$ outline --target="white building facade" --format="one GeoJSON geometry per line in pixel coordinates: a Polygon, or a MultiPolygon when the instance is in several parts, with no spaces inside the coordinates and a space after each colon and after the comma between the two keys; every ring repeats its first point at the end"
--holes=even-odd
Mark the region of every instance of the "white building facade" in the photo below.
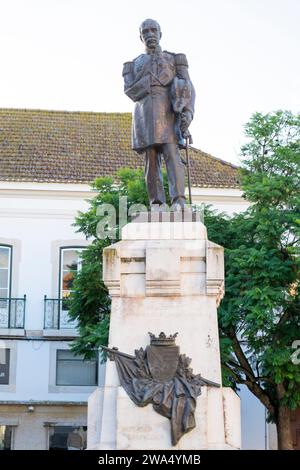
{"type": "Polygon", "coordinates": [[[73,324],[68,322],[67,307],[63,305],[63,299],[73,274],[70,266],[76,269],[76,254],[88,244],[80,235],[74,233],[72,225],[77,210],[84,210],[86,206],[84,199],[87,189],[78,187],[64,187],[23,183],[1,183],[0,188],[0,254],[2,251],[2,286],[8,290],[1,295],[0,306],[0,347],[7,352],[1,366],[5,373],[0,386],[0,432],[2,427],[2,445],[15,449],[32,449],[65,448],[68,437],[77,427],[81,433],[81,447],[85,447],[86,429],[86,402],[89,395],[101,381],[101,368],[98,360],[85,363],[68,351],[70,342],[77,334],[73,324]]]}

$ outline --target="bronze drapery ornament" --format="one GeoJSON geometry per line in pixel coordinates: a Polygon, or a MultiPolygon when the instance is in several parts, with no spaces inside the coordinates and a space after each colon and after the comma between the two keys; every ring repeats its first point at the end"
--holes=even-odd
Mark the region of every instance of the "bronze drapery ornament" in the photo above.
{"type": "Polygon", "coordinates": [[[121,352],[116,348],[109,348],[102,346],[111,360],[115,361],[120,382],[131,399],[137,406],[142,407],[151,404],[156,412],[169,419],[171,424],[171,437],[172,445],[176,445],[181,437],[196,427],[194,413],[196,408],[197,398],[201,393],[201,385],[220,387],[217,383],[204,379],[200,374],[194,375],[190,366],[191,360],[184,354],[180,354],[179,348],[175,343],[176,333],[167,337],[163,331],[157,337],[149,332],[151,343],[144,349],[135,350],[134,356],[121,352]]]}
{"type": "Polygon", "coordinates": [[[194,113],[195,91],[188,72],[188,64],[185,54],[177,54],[162,50],[159,44],[161,36],[161,30],[159,24],[151,19],[147,19],[140,25],[140,37],[145,46],[145,53],[140,55],[131,62],[126,62],[123,67],[124,89],[126,95],[135,102],[132,127],[132,148],[139,153],[145,153],[145,177],[150,204],[156,207],[163,207],[166,201],[163,185],[161,168],[162,158],[165,162],[167,171],[171,203],[174,210],[184,209],[185,199],[184,164],[180,156],[179,148],[186,148],[188,140],[192,143],[188,128],[193,118],[194,113]]]}

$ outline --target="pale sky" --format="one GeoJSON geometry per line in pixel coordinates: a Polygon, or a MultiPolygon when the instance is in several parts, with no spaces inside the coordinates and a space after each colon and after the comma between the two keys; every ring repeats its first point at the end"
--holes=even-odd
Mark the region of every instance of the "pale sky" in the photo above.
{"type": "Polygon", "coordinates": [[[300,45],[300,0],[6,0],[0,0],[1,27],[0,32],[1,48],[0,107],[49,109],[56,110],[110,112],[131,112],[134,104],[123,94],[122,63],[131,60],[143,52],[143,45],[139,38],[139,25],[147,17],[156,19],[161,24],[162,34],[161,46],[165,51],[185,53],[189,61],[190,75],[196,90],[196,108],[194,120],[190,128],[195,146],[219,158],[235,163],[239,162],[239,151],[243,138],[243,126],[254,111],[268,112],[279,109],[288,109],[294,112],[299,111],[300,95],[299,79],[300,73],[299,49],[300,45]]]}

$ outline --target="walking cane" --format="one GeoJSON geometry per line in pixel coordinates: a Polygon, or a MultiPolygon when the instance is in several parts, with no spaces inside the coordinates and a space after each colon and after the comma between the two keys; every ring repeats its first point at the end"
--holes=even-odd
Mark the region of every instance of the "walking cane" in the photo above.
{"type": "Polygon", "coordinates": [[[190,169],[189,155],[188,148],[188,143],[192,143],[191,136],[192,135],[190,135],[185,138],[185,144],[186,142],[185,148],[186,160],[187,166],[188,182],[189,198],[190,204],[192,207],[192,199],[191,188],[190,169]]]}

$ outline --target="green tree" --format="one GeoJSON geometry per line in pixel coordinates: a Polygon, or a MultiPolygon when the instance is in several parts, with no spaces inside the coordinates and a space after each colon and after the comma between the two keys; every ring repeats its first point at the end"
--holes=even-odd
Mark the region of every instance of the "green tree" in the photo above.
{"type": "MultiPolygon", "coordinates": [[[[280,449],[292,449],[290,411],[300,406],[300,369],[293,345],[300,337],[299,264],[299,230],[300,216],[299,185],[300,165],[299,138],[299,117],[281,111],[264,115],[256,113],[246,126],[247,143],[242,149],[244,161],[240,177],[245,197],[251,204],[248,210],[229,219],[223,214],[218,214],[207,208],[205,218],[209,238],[225,247],[226,294],[219,309],[219,323],[223,377],[224,384],[236,387],[240,384],[246,385],[268,410],[270,418],[276,423],[278,434],[278,445],[280,449]]],[[[71,315],[79,321],[80,338],[75,342],[74,350],[88,354],[91,349],[106,342],[109,322],[109,298],[106,289],[101,280],[102,262],[102,249],[112,240],[98,240],[96,234],[98,204],[111,203],[117,208],[120,194],[128,197],[127,207],[136,202],[147,204],[147,197],[142,172],[125,169],[120,172],[117,180],[103,178],[96,181],[93,188],[98,192],[88,211],[79,215],[75,223],[79,231],[94,239],[91,246],[85,250],[83,268],[77,279],[71,310],[71,315]]],[[[117,217],[116,227],[120,222],[117,217]]],[[[120,236],[117,230],[116,239],[120,236]]]]}
{"type": "Polygon", "coordinates": [[[128,208],[135,204],[141,204],[148,205],[148,198],[142,170],[121,169],[115,178],[108,177],[98,178],[92,183],[92,189],[96,192],[96,196],[89,201],[89,209],[85,212],[80,212],[75,221],[74,226],[92,243],[82,252],[82,268],[74,282],[74,291],[71,298],[69,315],[73,318],[78,320],[79,338],[73,342],[72,348],[74,352],[83,354],[88,358],[93,354],[93,350],[101,345],[107,344],[109,328],[110,300],[107,289],[102,280],[102,252],[105,247],[120,239],[120,208],[127,214],[128,208]],[[115,208],[116,217],[111,227],[106,227],[107,232],[110,228],[115,231],[113,237],[102,238],[97,236],[97,228],[99,221],[103,220],[104,213],[100,216],[98,210],[105,205],[115,208]]]}
{"type": "Polygon", "coordinates": [[[247,143],[242,149],[244,161],[241,173],[241,184],[246,199],[252,203],[248,210],[232,218],[220,220],[220,215],[206,218],[209,238],[225,246],[226,280],[226,294],[218,312],[221,342],[223,371],[234,384],[245,384],[267,409],[270,418],[276,423],[279,449],[292,449],[290,414],[293,409],[300,406],[300,364],[293,363],[293,342],[300,339],[300,311],[299,290],[300,156],[299,148],[300,118],[288,112],[278,112],[265,115],[256,113],[246,126],[247,143]]]}

